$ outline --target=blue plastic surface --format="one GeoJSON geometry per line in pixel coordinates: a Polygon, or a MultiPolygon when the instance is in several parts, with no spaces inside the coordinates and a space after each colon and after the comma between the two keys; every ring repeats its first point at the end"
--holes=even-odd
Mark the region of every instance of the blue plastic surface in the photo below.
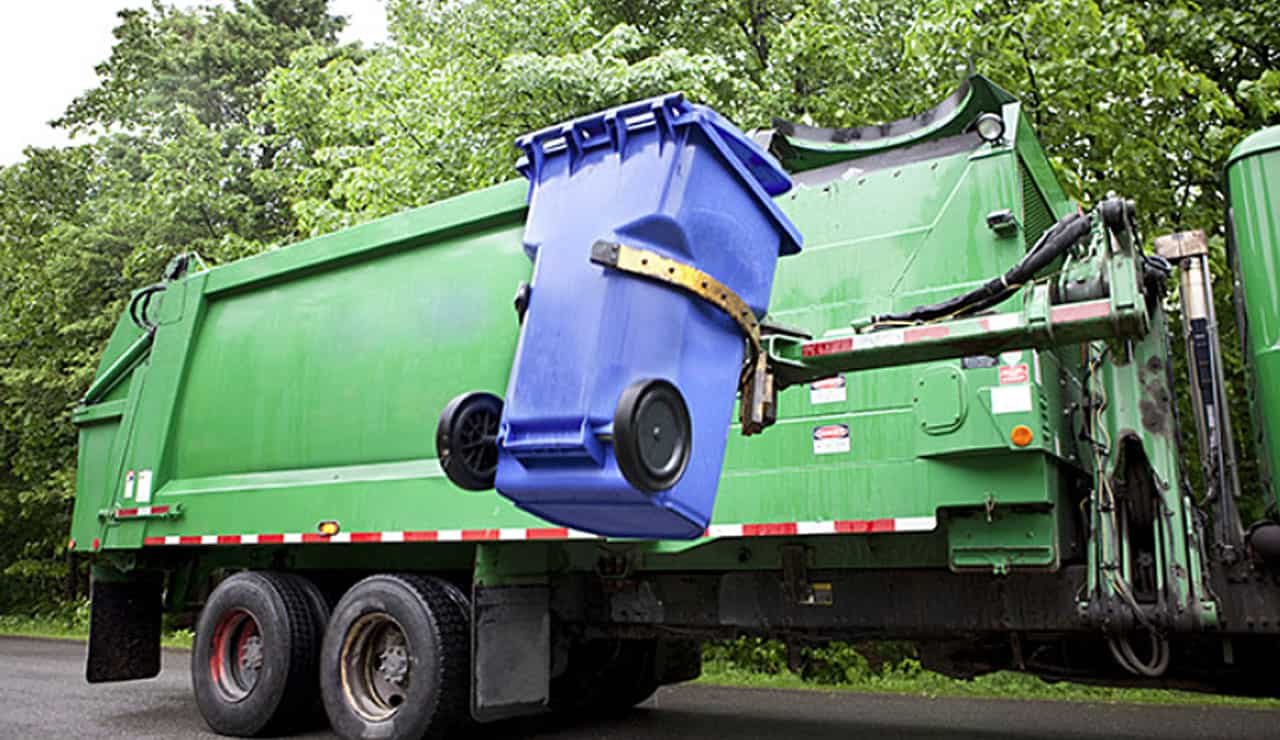
{"type": "Polygon", "coordinates": [[[652,250],[702,269],[735,291],[760,317],[766,312],[778,255],[798,252],[802,238],[769,197],[789,190],[791,180],[766,152],[710,109],[688,103],[677,93],[619,107],[530,134],[516,141],[526,154],[518,166],[531,182],[524,244],[534,263],[531,293],[508,387],[498,441],[497,489],[520,507],[563,526],[609,536],[647,538],[693,538],[703,533],[711,519],[745,348],[739,327],[715,306],[678,289],[591,263],[591,245],[602,239],[652,250]],[[633,488],[619,471],[610,440],[615,408],[624,389],[638,380],[668,380],[683,394],[693,427],[691,458],[682,478],[668,490],[650,494],[633,488]]]}

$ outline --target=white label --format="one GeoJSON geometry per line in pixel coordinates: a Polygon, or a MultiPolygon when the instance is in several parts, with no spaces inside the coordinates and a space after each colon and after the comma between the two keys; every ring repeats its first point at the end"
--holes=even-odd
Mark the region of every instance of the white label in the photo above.
{"type": "Polygon", "coordinates": [[[128,470],[126,474],[124,482],[123,499],[130,499],[134,496],[135,478],[135,472],[132,470],[128,470]]]}
{"type": "Polygon", "coordinates": [[[862,349],[876,347],[894,346],[903,344],[905,340],[905,333],[902,329],[881,331],[853,336],[853,345],[855,349],[862,349]]]}
{"type": "Polygon", "coordinates": [[[850,452],[851,446],[848,426],[843,424],[833,424],[816,427],[812,432],[814,454],[819,455],[843,453],[850,452]]]}
{"type": "Polygon", "coordinates": [[[147,503],[151,500],[152,470],[143,470],[138,472],[137,477],[137,481],[136,498],[139,503],[147,503]]]}
{"type": "Polygon", "coordinates": [[[992,414],[1023,413],[1032,411],[1032,402],[1030,385],[1009,385],[990,388],[992,414]]]}
{"type": "Polygon", "coordinates": [[[999,355],[1001,361],[1006,365],[1014,365],[1019,364],[1022,360],[1023,354],[1023,350],[1013,350],[1004,352],[999,355]]]}
{"type": "Polygon", "coordinates": [[[984,318],[988,331],[998,331],[1015,328],[1021,326],[1022,322],[1022,318],[1020,314],[1016,313],[1001,313],[984,318]]]}
{"type": "Polygon", "coordinates": [[[1032,354],[1034,379],[1037,385],[1042,385],[1041,374],[1041,370],[1039,357],[1039,353],[1033,350],[1031,353],[1032,354]]]}
{"type": "Polygon", "coordinates": [[[843,375],[816,381],[810,384],[810,402],[815,405],[841,402],[845,402],[847,398],[847,382],[843,375]]]}

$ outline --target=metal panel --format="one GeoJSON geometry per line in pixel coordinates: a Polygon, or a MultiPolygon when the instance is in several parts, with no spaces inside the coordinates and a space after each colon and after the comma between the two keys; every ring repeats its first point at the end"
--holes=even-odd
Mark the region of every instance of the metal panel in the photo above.
{"type": "Polygon", "coordinates": [[[545,586],[514,586],[494,587],[476,586],[473,599],[473,650],[472,715],[480,722],[541,712],[547,707],[550,695],[551,650],[550,610],[550,588],[545,586]]]}

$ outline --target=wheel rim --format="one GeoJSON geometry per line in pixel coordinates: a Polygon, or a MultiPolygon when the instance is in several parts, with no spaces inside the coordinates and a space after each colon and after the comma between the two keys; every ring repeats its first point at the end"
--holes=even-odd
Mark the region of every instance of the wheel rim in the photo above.
{"type": "Polygon", "coordinates": [[[442,411],[436,430],[437,453],[443,470],[451,482],[465,490],[487,490],[493,488],[498,464],[497,439],[501,423],[503,404],[501,399],[491,394],[482,392],[469,392],[454,398],[442,411]]]}
{"type": "Polygon", "coordinates": [[[670,397],[656,393],[648,393],[643,398],[636,412],[637,437],[639,458],[651,476],[660,480],[669,479],[680,468],[684,442],[684,433],[674,401],[670,397]]]}
{"type": "Polygon", "coordinates": [[[383,613],[365,615],[351,627],[344,641],[341,654],[341,683],[349,705],[359,714],[369,721],[384,721],[394,715],[405,700],[412,681],[412,669],[414,662],[403,628],[395,619],[383,613]]]}
{"type": "Polygon", "coordinates": [[[233,609],[223,615],[214,628],[209,663],[210,674],[214,685],[222,696],[231,703],[241,701],[250,694],[260,679],[264,663],[264,645],[261,630],[257,620],[251,613],[243,609],[233,609]]]}
{"type": "Polygon", "coordinates": [[[464,412],[458,423],[456,448],[467,468],[478,478],[484,478],[493,474],[497,467],[498,455],[495,439],[499,429],[500,415],[482,404],[476,404],[464,412]]]}

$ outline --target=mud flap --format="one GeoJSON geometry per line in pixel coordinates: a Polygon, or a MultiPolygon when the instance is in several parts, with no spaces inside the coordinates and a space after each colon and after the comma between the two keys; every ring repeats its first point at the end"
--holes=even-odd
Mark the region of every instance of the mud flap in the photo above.
{"type": "Polygon", "coordinates": [[[549,590],[547,586],[524,586],[490,587],[476,586],[473,598],[473,649],[472,714],[475,720],[484,722],[543,712],[548,708],[550,696],[551,648],[549,590]]]}
{"type": "Polygon", "coordinates": [[[91,683],[122,681],[155,677],[160,671],[160,649],[163,579],[160,574],[132,574],[128,577],[95,568],[91,586],[91,613],[86,678],[91,683]]]}

